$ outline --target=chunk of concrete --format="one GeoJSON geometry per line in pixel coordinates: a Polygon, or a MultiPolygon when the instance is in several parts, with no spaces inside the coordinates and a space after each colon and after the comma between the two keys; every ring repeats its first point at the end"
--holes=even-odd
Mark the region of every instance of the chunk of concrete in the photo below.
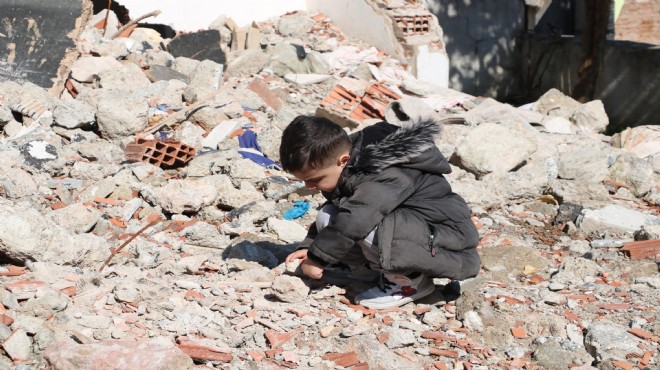
{"type": "Polygon", "coordinates": [[[97,104],[97,121],[100,133],[103,137],[113,139],[120,138],[132,135],[143,130],[148,123],[147,114],[149,108],[147,102],[142,99],[137,99],[132,95],[119,90],[107,89],[100,89],[97,104]]]}
{"type": "Polygon", "coordinates": [[[456,149],[456,154],[461,166],[468,171],[480,176],[490,173],[504,173],[512,170],[524,164],[527,159],[538,149],[538,144],[518,129],[491,123],[485,123],[471,131],[456,149]]]}
{"type": "Polygon", "coordinates": [[[641,341],[631,334],[627,332],[627,327],[607,321],[598,321],[592,323],[587,329],[587,333],[584,339],[584,344],[587,351],[599,362],[609,359],[618,358],[624,358],[631,353],[642,354],[644,351],[637,346],[641,341]]]}
{"type": "Polygon", "coordinates": [[[597,100],[586,103],[574,111],[570,118],[570,119],[577,127],[582,132],[592,134],[604,132],[609,123],[609,119],[603,105],[602,101],[597,100]]]}
{"type": "Polygon", "coordinates": [[[59,370],[73,370],[103,368],[116,368],[120,363],[122,368],[131,369],[176,370],[185,370],[193,367],[193,360],[176,346],[165,346],[157,343],[128,341],[105,341],[79,345],[68,342],[57,342],[48,347],[44,352],[44,356],[53,367],[59,370]]]}
{"type": "Polygon", "coordinates": [[[162,207],[166,211],[172,213],[197,212],[204,207],[213,204],[218,194],[215,187],[209,182],[200,180],[183,179],[181,180],[170,180],[163,187],[153,188],[148,186],[143,188],[141,192],[147,200],[162,207]]]}
{"type": "Polygon", "coordinates": [[[96,119],[94,108],[84,102],[77,100],[69,100],[71,101],[64,102],[58,105],[53,112],[54,124],[69,129],[74,129],[84,127],[88,127],[94,124],[96,119]]]}
{"type": "Polygon", "coordinates": [[[634,195],[638,197],[642,197],[652,189],[657,184],[654,180],[654,173],[652,165],[647,161],[638,157],[632,153],[624,153],[618,157],[614,164],[610,167],[608,179],[617,183],[621,183],[629,186],[634,195]]]}
{"type": "Polygon", "coordinates": [[[223,64],[227,61],[225,55],[221,48],[221,36],[219,30],[212,29],[191,33],[187,33],[178,35],[167,45],[167,51],[175,57],[186,57],[201,61],[208,60],[212,61],[218,64],[223,64]]]}
{"type": "Polygon", "coordinates": [[[190,81],[188,86],[184,92],[184,98],[187,102],[192,103],[205,100],[211,97],[219,90],[222,85],[223,79],[223,65],[210,60],[203,60],[190,75],[190,81]]]}
{"type": "Polygon", "coordinates": [[[94,78],[104,71],[109,70],[118,70],[122,68],[122,63],[111,57],[99,57],[85,56],[87,57],[82,57],[75,61],[71,68],[71,76],[77,81],[87,83],[93,82],[94,78]]]}
{"type": "Polygon", "coordinates": [[[560,116],[569,120],[575,111],[582,106],[579,102],[564,94],[558,90],[553,88],[548,91],[533,104],[533,110],[534,110],[543,114],[553,116],[560,116]]]}
{"type": "Polygon", "coordinates": [[[307,230],[303,227],[294,221],[282,220],[276,218],[270,217],[267,222],[269,229],[277,234],[279,239],[290,243],[302,241],[307,235],[307,230]]]}
{"type": "Polygon", "coordinates": [[[616,205],[609,205],[603,208],[591,210],[586,208],[577,219],[577,224],[581,230],[587,233],[619,233],[632,234],[643,226],[660,224],[660,217],[659,217],[616,205]]]}

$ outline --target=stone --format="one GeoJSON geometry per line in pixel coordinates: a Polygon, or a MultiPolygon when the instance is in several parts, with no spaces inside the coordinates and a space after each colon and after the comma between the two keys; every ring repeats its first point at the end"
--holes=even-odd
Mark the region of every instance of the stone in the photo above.
{"type": "Polygon", "coordinates": [[[494,172],[501,173],[511,171],[524,164],[528,159],[538,148],[537,143],[529,138],[526,133],[519,130],[492,123],[485,123],[470,132],[456,148],[456,154],[461,167],[479,176],[494,172]]]}
{"type": "Polygon", "coordinates": [[[103,214],[104,213],[96,208],[86,206],[82,203],[75,203],[51,212],[50,217],[57,223],[69,231],[78,234],[89,232],[96,224],[103,214]]]}
{"type": "Polygon", "coordinates": [[[632,153],[623,153],[618,157],[609,170],[608,180],[627,185],[636,197],[642,197],[647,193],[657,184],[654,178],[654,173],[652,165],[647,161],[638,157],[632,153]]]}
{"type": "Polygon", "coordinates": [[[203,101],[215,95],[222,85],[223,79],[223,65],[209,60],[205,60],[199,63],[189,77],[190,81],[183,95],[186,102],[193,103],[199,101],[203,101]]]}
{"type": "Polygon", "coordinates": [[[83,56],[74,62],[71,68],[71,75],[76,81],[88,83],[93,82],[94,78],[104,71],[109,70],[117,70],[122,68],[122,64],[112,57],[87,57],[83,56]]]}
{"type": "Polygon", "coordinates": [[[591,277],[595,277],[604,270],[596,262],[580,257],[568,257],[555,275],[551,277],[552,282],[556,282],[572,286],[579,285],[586,278],[591,277]]]}
{"type": "Polygon", "coordinates": [[[196,246],[223,250],[228,246],[230,241],[228,236],[220,234],[217,227],[211,224],[204,222],[197,222],[192,225],[182,230],[179,234],[182,237],[186,239],[186,243],[196,246]]]}
{"type": "Polygon", "coordinates": [[[216,125],[206,137],[202,140],[201,144],[203,148],[217,149],[219,144],[223,141],[235,130],[242,124],[242,120],[223,120],[216,125]]]}
{"type": "Polygon", "coordinates": [[[283,36],[297,36],[299,37],[308,34],[316,23],[313,19],[303,15],[293,15],[291,16],[284,16],[280,18],[277,25],[277,29],[279,33],[283,36]]]}
{"type": "Polygon", "coordinates": [[[601,100],[595,100],[586,103],[574,111],[570,118],[570,119],[577,127],[583,133],[595,134],[604,132],[609,123],[609,119],[604,108],[604,106],[601,100]]]}
{"type": "Polygon", "coordinates": [[[268,228],[277,234],[278,238],[286,242],[290,243],[302,241],[307,235],[307,230],[303,227],[294,221],[282,220],[272,217],[267,219],[268,228]]]}
{"type": "Polygon", "coordinates": [[[586,349],[596,361],[601,362],[609,359],[624,358],[631,353],[642,354],[644,351],[637,346],[641,341],[633,335],[629,333],[627,327],[607,321],[597,321],[589,324],[584,340],[584,344],[586,349]]]}
{"type": "Polygon", "coordinates": [[[574,134],[573,124],[571,121],[563,117],[557,116],[546,116],[541,120],[541,125],[547,133],[564,134],[574,134]]]}
{"type": "Polygon", "coordinates": [[[268,67],[277,75],[282,77],[287,74],[292,73],[294,74],[307,73],[330,74],[331,70],[328,62],[320,53],[312,51],[308,52],[304,51],[300,53],[304,57],[299,56],[299,50],[304,50],[303,46],[284,43],[279,43],[273,49],[268,67]]]}
{"type": "Polygon", "coordinates": [[[300,278],[288,275],[281,275],[276,277],[271,288],[275,296],[281,301],[289,303],[296,303],[304,301],[309,293],[310,289],[300,278]]]}
{"type": "Polygon", "coordinates": [[[484,329],[484,325],[482,319],[476,311],[467,311],[463,316],[463,323],[466,328],[471,331],[478,332],[482,332],[484,329]]]}
{"type": "Polygon", "coordinates": [[[9,357],[13,360],[27,360],[31,354],[32,340],[28,336],[25,330],[21,329],[17,329],[6,339],[3,341],[2,346],[5,351],[9,357]]]}
{"type": "Polygon", "coordinates": [[[557,161],[558,171],[558,177],[564,179],[575,180],[587,182],[600,183],[607,177],[609,164],[614,160],[607,152],[591,149],[582,149],[561,153],[557,161]]]}
{"type": "Polygon", "coordinates": [[[145,186],[140,191],[147,200],[162,207],[166,211],[172,213],[197,212],[202,208],[214,203],[218,195],[216,188],[207,181],[197,180],[184,179],[180,180],[170,180],[164,186],[156,188],[145,186]]]}
{"type": "Polygon", "coordinates": [[[526,266],[532,266],[538,270],[542,270],[549,265],[549,261],[541,256],[540,252],[534,248],[525,246],[499,245],[494,248],[485,248],[480,251],[481,261],[482,265],[485,269],[490,270],[497,266],[504,266],[507,273],[512,273],[517,274],[521,273],[526,266]]]}
{"type": "Polygon", "coordinates": [[[273,253],[266,249],[247,241],[242,241],[230,247],[227,258],[232,258],[255,262],[266,267],[271,268],[276,267],[279,263],[278,259],[273,253]]]}
{"type": "Polygon", "coordinates": [[[567,302],[567,298],[562,294],[549,291],[546,291],[541,293],[541,300],[545,303],[552,306],[560,306],[566,303],[567,302]]]}
{"type": "Polygon", "coordinates": [[[176,108],[183,107],[183,94],[188,84],[178,80],[164,80],[162,81],[158,81],[149,85],[144,89],[141,90],[135,93],[139,94],[149,101],[155,101],[166,108],[176,108]]]}
{"type": "Polygon", "coordinates": [[[24,303],[23,309],[36,317],[47,318],[53,314],[53,313],[63,311],[69,304],[70,299],[65,295],[57,291],[49,290],[46,292],[40,294],[24,303]]]}
{"type": "Polygon", "coordinates": [[[412,345],[416,343],[416,337],[415,333],[411,330],[396,328],[394,328],[386,332],[389,334],[389,339],[385,343],[386,346],[391,349],[404,347],[412,345]]]}
{"type": "Polygon", "coordinates": [[[445,316],[444,312],[443,312],[439,310],[432,310],[426,313],[425,313],[422,319],[422,322],[430,326],[435,327],[444,324],[447,320],[446,316],[445,316]]]}
{"type": "Polygon", "coordinates": [[[148,118],[147,113],[149,108],[147,102],[141,99],[137,99],[130,94],[118,90],[108,89],[100,89],[96,106],[97,110],[97,120],[99,131],[104,138],[115,139],[132,135],[143,130],[148,123],[148,118]]]}
{"type": "Polygon", "coordinates": [[[3,190],[4,196],[9,199],[17,199],[33,197],[34,195],[38,193],[38,186],[29,172],[17,167],[2,167],[0,164],[0,186],[3,190]]]}
{"type": "Polygon", "coordinates": [[[559,370],[568,368],[573,362],[574,355],[573,352],[562,348],[560,344],[551,340],[544,343],[534,351],[534,357],[539,364],[540,365],[550,370],[559,370]]]}
{"type": "Polygon", "coordinates": [[[146,76],[151,82],[175,80],[178,80],[188,85],[189,80],[188,76],[182,73],[178,72],[172,68],[157,64],[151,66],[148,70],[144,72],[146,76]]]}
{"type": "Polygon", "coordinates": [[[175,134],[175,140],[180,141],[186,144],[199,150],[202,148],[202,144],[201,144],[204,139],[205,129],[189,121],[184,121],[176,131],[175,134]]]}
{"type": "MultiPolygon", "coordinates": [[[[229,118],[223,113],[223,108],[205,107],[200,109],[195,111],[190,117],[190,121],[195,123],[207,130],[212,130],[223,122],[229,118]]],[[[218,142],[222,140],[224,138],[219,138],[218,142]]],[[[213,141],[217,141],[214,138],[213,141]]],[[[211,133],[208,134],[211,136],[211,133]]]]}
{"type": "Polygon", "coordinates": [[[270,56],[266,53],[260,50],[250,49],[252,50],[245,50],[234,52],[232,52],[232,56],[229,60],[226,71],[227,76],[234,77],[249,76],[258,74],[269,62],[270,56]]]}
{"type": "Polygon", "coordinates": [[[326,81],[332,77],[330,75],[322,74],[288,74],[283,77],[288,82],[294,83],[300,85],[304,85],[317,84],[326,81]]]}
{"type": "Polygon", "coordinates": [[[218,64],[223,64],[227,61],[225,55],[221,48],[221,36],[219,31],[215,29],[210,29],[196,32],[179,34],[171,40],[167,47],[167,51],[175,57],[186,57],[201,61],[208,60],[218,64]]]}
{"type": "Polygon", "coordinates": [[[25,203],[14,204],[3,202],[0,197],[0,217],[3,221],[0,225],[0,253],[4,254],[9,260],[24,262],[27,258],[36,261],[49,261],[62,264],[75,264],[80,263],[87,253],[92,250],[107,248],[106,241],[95,236],[86,234],[76,235],[68,232],[60,226],[56,225],[38,211],[25,203]]]}
{"type": "Polygon", "coordinates": [[[77,100],[72,100],[59,104],[55,109],[53,113],[54,124],[68,129],[72,129],[84,127],[90,127],[95,123],[96,119],[94,108],[84,102],[77,100]]]}
{"type": "Polygon", "coordinates": [[[239,189],[235,188],[231,180],[226,176],[222,176],[222,180],[215,183],[218,193],[218,203],[221,207],[233,209],[242,207],[250,203],[264,200],[263,195],[251,184],[243,180],[239,185],[239,189]]]}
{"type": "Polygon", "coordinates": [[[660,217],[659,217],[616,205],[609,205],[600,209],[587,209],[583,210],[577,221],[577,226],[586,233],[595,233],[600,234],[604,233],[627,234],[631,235],[643,226],[660,224],[660,217]]]}
{"type": "Polygon", "coordinates": [[[97,315],[84,315],[77,320],[77,323],[81,326],[92,329],[108,329],[112,323],[112,319],[109,317],[97,315]]]}
{"type": "Polygon", "coordinates": [[[554,292],[556,291],[560,291],[565,289],[565,285],[558,282],[551,282],[548,286],[548,288],[549,290],[554,292]]]}
{"type": "Polygon", "coordinates": [[[101,71],[98,75],[98,85],[104,89],[117,89],[125,92],[138,90],[147,86],[151,83],[138,65],[131,63],[127,63],[118,68],[101,71]]]}
{"type": "Polygon", "coordinates": [[[14,309],[19,308],[19,304],[17,299],[15,295],[14,295],[10,292],[4,289],[0,289],[0,302],[5,308],[10,309],[14,309]]]}
{"type": "Polygon", "coordinates": [[[116,300],[121,302],[125,302],[129,303],[138,301],[140,297],[139,289],[137,284],[132,282],[123,282],[116,285],[113,290],[114,295],[116,300]]]}
{"type": "Polygon", "coordinates": [[[193,73],[195,69],[200,63],[200,61],[193,59],[185,57],[176,57],[173,66],[172,66],[174,70],[185,75],[189,77],[193,73]]]}
{"type": "Polygon", "coordinates": [[[79,345],[68,342],[55,342],[44,351],[44,356],[55,370],[76,370],[101,368],[108,369],[116,369],[120,363],[122,368],[128,369],[171,370],[186,370],[194,366],[192,359],[177,347],[171,345],[167,346],[155,343],[130,341],[103,341],[79,345]]]}
{"type": "Polygon", "coordinates": [[[569,120],[575,111],[582,106],[579,102],[565,95],[555,88],[549,90],[534,103],[533,109],[538,112],[546,115],[563,117],[569,120]]]}

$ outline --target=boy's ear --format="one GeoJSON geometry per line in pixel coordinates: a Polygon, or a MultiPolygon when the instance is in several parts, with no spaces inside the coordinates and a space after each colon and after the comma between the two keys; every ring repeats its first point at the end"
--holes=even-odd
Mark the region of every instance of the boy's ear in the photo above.
{"type": "Polygon", "coordinates": [[[343,154],[338,158],[337,165],[341,167],[344,167],[348,162],[350,158],[350,156],[348,153],[344,153],[346,154],[343,154]]]}

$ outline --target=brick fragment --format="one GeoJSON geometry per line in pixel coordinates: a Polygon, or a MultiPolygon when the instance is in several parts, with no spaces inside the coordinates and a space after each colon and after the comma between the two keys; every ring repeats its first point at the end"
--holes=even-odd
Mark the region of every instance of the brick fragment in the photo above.
{"type": "Polygon", "coordinates": [[[601,309],[608,310],[625,310],[633,307],[629,304],[601,304],[597,306],[597,307],[601,309]]]}
{"type": "Polygon", "coordinates": [[[629,329],[628,332],[640,338],[645,340],[649,340],[655,342],[660,342],[660,337],[659,337],[647,332],[640,329],[629,329]]]}
{"type": "Polygon", "coordinates": [[[433,347],[429,349],[429,353],[433,355],[448,357],[453,358],[458,358],[458,352],[454,350],[435,348],[433,347]]]}
{"type": "Polygon", "coordinates": [[[612,364],[618,368],[620,368],[626,370],[632,370],[633,366],[632,364],[626,361],[612,361],[612,364]]]}
{"type": "Polygon", "coordinates": [[[276,331],[272,330],[268,330],[264,334],[269,343],[271,348],[275,348],[278,347],[292,339],[296,335],[304,331],[304,328],[300,328],[287,333],[280,333],[276,331]]]}
{"type": "Polygon", "coordinates": [[[178,348],[195,360],[202,361],[232,362],[233,358],[232,354],[213,348],[208,347],[188,340],[184,340],[179,342],[178,348]]]}
{"type": "Polygon", "coordinates": [[[259,362],[260,362],[267,357],[263,351],[255,350],[247,350],[246,353],[252,357],[254,361],[259,362]]]}
{"type": "Polygon", "coordinates": [[[360,362],[358,358],[357,354],[354,350],[353,352],[339,353],[327,353],[321,357],[324,359],[334,362],[337,366],[348,367],[358,364],[360,362]]]}
{"type": "Polygon", "coordinates": [[[9,316],[4,314],[0,314],[0,323],[4,324],[2,325],[10,326],[13,324],[14,320],[13,318],[9,316]]]}
{"type": "Polygon", "coordinates": [[[0,276],[19,276],[24,274],[26,269],[25,267],[10,265],[6,267],[8,271],[0,271],[0,276]]]}
{"type": "Polygon", "coordinates": [[[649,240],[626,243],[620,250],[622,251],[633,260],[649,258],[660,260],[660,240],[649,240]]]}
{"type": "Polygon", "coordinates": [[[5,284],[5,289],[15,294],[19,294],[24,292],[33,291],[37,290],[40,287],[46,286],[47,284],[46,282],[35,280],[26,279],[24,280],[20,280],[5,284]]]}
{"type": "Polygon", "coordinates": [[[160,167],[176,167],[183,166],[195,156],[196,152],[195,148],[178,141],[167,141],[147,140],[139,137],[135,142],[127,144],[125,150],[126,160],[135,162],[142,161],[160,167]]]}
{"type": "Polygon", "coordinates": [[[514,327],[516,328],[511,328],[511,332],[513,336],[517,339],[522,339],[529,338],[525,329],[521,327],[514,327]]]}

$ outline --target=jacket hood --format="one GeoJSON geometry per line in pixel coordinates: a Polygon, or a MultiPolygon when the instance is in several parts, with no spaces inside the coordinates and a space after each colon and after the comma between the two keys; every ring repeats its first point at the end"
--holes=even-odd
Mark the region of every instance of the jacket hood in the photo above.
{"type": "Polygon", "coordinates": [[[440,134],[442,121],[427,118],[406,123],[397,129],[397,126],[382,122],[366,128],[362,131],[351,136],[353,142],[352,159],[349,166],[353,171],[366,174],[375,173],[392,166],[412,168],[427,172],[441,174],[447,174],[451,172],[451,167],[434,143],[434,139],[440,134]]]}

